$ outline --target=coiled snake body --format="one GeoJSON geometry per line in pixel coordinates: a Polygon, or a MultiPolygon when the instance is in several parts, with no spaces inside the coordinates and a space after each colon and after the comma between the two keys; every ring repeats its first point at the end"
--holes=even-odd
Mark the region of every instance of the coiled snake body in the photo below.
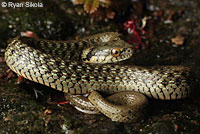
{"type": "MultiPolygon", "coordinates": [[[[110,32],[112,33],[105,33],[81,39],[77,41],[61,42],[27,38],[15,38],[8,46],[5,53],[5,58],[8,65],[14,72],[28,79],[61,91],[70,94],[76,95],[90,93],[88,98],[97,109],[113,120],[123,122],[132,122],[142,117],[142,111],[147,103],[146,98],[142,94],[155,99],[168,100],[181,99],[187,97],[191,91],[189,83],[190,69],[182,66],[168,66],[146,67],[142,67],[130,65],[102,64],[91,64],[82,62],[82,61],[89,62],[98,62],[103,63],[119,61],[126,59],[133,55],[133,49],[130,45],[119,39],[119,34],[110,32]],[[118,93],[113,97],[108,98],[110,102],[101,97],[96,91],[108,94],[118,93]],[[120,103],[124,105],[117,105],[112,103],[120,103]],[[76,59],[82,59],[81,62],[76,59]]],[[[78,103],[85,103],[84,99],[76,101],[77,97],[71,96],[73,105],[77,102],[77,108],[79,109],[78,103]]],[[[89,103],[84,106],[87,107],[89,103]]]]}

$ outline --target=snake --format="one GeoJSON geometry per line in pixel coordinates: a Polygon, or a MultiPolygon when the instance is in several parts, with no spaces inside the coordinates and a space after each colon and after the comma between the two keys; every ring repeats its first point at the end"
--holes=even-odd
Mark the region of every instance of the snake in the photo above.
{"type": "Polygon", "coordinates": [[[17,37],[10,41],[5,52],[5,59],[7,64],[11,70],[27,79],[66,93],[72,104],[78,109],[86,113],[83,109],[91,106],[90,111],[89,112],[98,110],[101,113],[115,121],[128,123],[137,121],[143,118],[148,101],[146,97],[163,100],[173,100],[187,98],[191,92],[190,80],[191,76],[191,70],[189,67],[181,66],[157,66],[147,67],[132,65],[116,64],[114,63],[128,59],[135,54],[133,46],[120,39],[120,34],[113,32],[105,32],[107,33],[102,33],[80,39],[67,41],[59,41],[22,37],[17,37]],[[105,99],[100,93],[111,95],[105,99]],[[83,95],[85,94],[89,94],[88,98],[74,95],[83,95]]]}

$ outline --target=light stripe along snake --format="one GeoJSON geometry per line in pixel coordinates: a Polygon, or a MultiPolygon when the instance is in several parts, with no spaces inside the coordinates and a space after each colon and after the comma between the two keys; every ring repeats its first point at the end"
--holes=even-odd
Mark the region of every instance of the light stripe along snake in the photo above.
{"type": "Polygon", "coordinates": [[[68,96],[72,104],[78,109],[84,112],[84,108],[86,108],[90,105],[95,105],[90,110],[98,109],[102,113],[114,121],[125,122],[133,122],[142,119],[147,101],[145,95],[152,98],[164,100],[168,100],[181,99],[186,97],[191,93],[190,82],[190,68],[181,66],[165,66],[143,67],[131,65],[103,64],[89,64],[92,63],[112,63],[130,58],[134,53],[133,46],[120,39],[119,34],[112,32],[106,32],[108,33],[103,33],[77,40],[69,41],[54,41],[21,37],[14,38],[9,44],[5,53],[6,64],[16,73],[30,80],[50,87],[71,95],[68,96]],[[97,92],[108,94],[116,93],[105,99],[97,92]],[[73,96],[76,95],[86,94],[89,93],[88,99],[81,96],[79,97],[73,96]],[[89,98],[89,100],[92,104],[87,103],[89,98]]]}

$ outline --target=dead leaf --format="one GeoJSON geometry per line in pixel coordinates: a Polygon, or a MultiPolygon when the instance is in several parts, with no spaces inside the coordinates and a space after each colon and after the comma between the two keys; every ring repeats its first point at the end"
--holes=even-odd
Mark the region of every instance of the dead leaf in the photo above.
{"type": "Polygon", "coordinates": [[[11,121],[11,117],[9,116],[2,119],[5,121],[11,121]]]}
{"type": "Polygon", "coordinates": [[[15,78],[15,74],[11,69],[7,68],[2,72],[4,73],[0,74],[0,81],[5,79],[8,80],[12,78],[15,78]]]}
{"type": "Polygon", "coordinates": [[[115,13],[116,12],[111,11],[113,10],[108,9],[107,8],[106,13],[107,18],[112,19],[114,19],[115,13]]]}
{"type": "Polygon", "coordinates": [[[21,35],[22,36],[36,38],[38,38],[37,34],[33,33],[35,32],[29,31],[25,31],[27,32],[22,32],[21,35]]]}
{"type": "Polygon", "coordinates": [[[5,58],[4,57],[0,57],[0,63],[1,63],[5,62],[5,58]]]}
{"type": "Polygon", "coordinates": [[[178,46],[179,46],[183,45],[184,41],[184,37],[180,36],[182,35],[177,35],[176,37],[171,39],[172,43],[174,43],[178,46]]]}
{"type": "Polygon", "coordinates": [[[19,84],[23,82],[24,81],[24,77],[22,76],[18,76],[18,82],[19,84]]]}
{"type": "Polygon", "coordinates": [[[179,127],[178,126],[177,124],[174,124],[175,132],[177,132],[179,127]]]}
{"type": "Polygon", "coordinates": [[[50,109],[46,109],[44,112],[44,114],[51,114],[52,112],[50,109]]]}
{"type": "Polygon", "coordinates": [[[107,6],[111,5],[111,1],[109,0],[99,0],[101,6],[104,7],[109,7],[107,6]]]}
{"type": "Polygon", "coordinates": [[[82,4],[86,1],[84,0],[74,0],[73,3],[76,4],[82,4]]]}
{"type": "Polygon", "coordinates": [[[109,0],[74,0],[73,2],[75,5],[80,4],[84,4],[84,9],[87,13],[91,14],[95,12],[98,8],[100,6],[107,8],[111,5],[111,1],[109,0]]]}
{"type": "Polygon", "coordinates": [[[99,6],[99,0],[87,0],[86,2],[85,0],[84,7],[84,8],[86,12],[91,14],[95,12],[99,6]]]}

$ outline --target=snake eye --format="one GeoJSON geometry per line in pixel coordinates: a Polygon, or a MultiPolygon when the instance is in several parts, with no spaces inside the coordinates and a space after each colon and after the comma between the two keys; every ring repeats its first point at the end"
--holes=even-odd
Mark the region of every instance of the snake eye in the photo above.
{"type": "Polygon", "coordinates": [[[115,48],[111,50],[111,54],[116,57],[120,55],[120,50],[121,49],[115,48]]]}

